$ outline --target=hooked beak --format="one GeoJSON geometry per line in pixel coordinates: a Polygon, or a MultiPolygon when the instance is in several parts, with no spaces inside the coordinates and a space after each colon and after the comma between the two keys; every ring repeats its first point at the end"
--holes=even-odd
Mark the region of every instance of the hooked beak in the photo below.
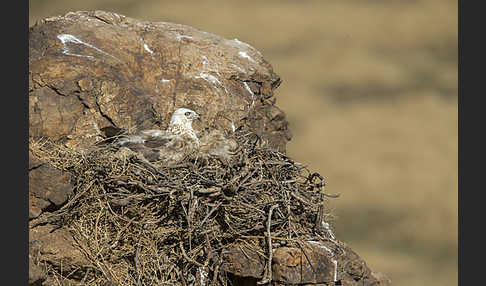
{"type": "Polygon", "coordinates": [[[200,120],[200,115],[196,114],[195,120],[199,120],[200,122],[201,118],[200,120]]]}

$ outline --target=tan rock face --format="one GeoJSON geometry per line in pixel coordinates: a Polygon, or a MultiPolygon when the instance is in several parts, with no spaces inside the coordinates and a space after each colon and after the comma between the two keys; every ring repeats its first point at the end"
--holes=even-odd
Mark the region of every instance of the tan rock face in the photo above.
{"type": "Polygon", "coordinates": [[[100,128],[111,125],[128,129],[145,128],[165,128],[172,112],[179,107],[188,107],[198,112],[202,117],[201,124],[196,124],[195,129],[201,133],[214,128],[230,132],[241,125],[250,127],[273,147],[285,152],[285,146],[290,137],[284,113],[275,106],[274,91],[280,83],[280,78],[273,71],[271,66],[255,48],[236,39],[230,40],[183,25],[169,23],[141,21],[113,13],[97,11],[69,13],[63,16],[46,19],[29,30],[29,94],[30,136],[45,136],[58,140],[63,140],[74,146],[84,147],[101,139],[100,128]]]}

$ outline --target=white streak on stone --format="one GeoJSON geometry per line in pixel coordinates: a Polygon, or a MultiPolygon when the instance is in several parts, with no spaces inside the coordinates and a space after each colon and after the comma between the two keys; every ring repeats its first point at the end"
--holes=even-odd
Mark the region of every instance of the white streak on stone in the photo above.
{"type": "Polygon", "coordinates": [[[334,277],[334,282],[338,281],[337,280],[337,266],[338,268],[337,264],[337,260],[332,260],[332,261],[334,265],[334,275],[333,279],[334,277]]]}
{"type": "Polygon", "coordinates": [[[249,105],[250,108],[253,107],[253,106],[255,102],[255,98],[254,94],[251,90],[247,83],[248,82],[243,82],[243,84],[245,88],[250,94],[252,97],[252,101],[251,105],[249,105]]]}
{"type": "Polygon", "coordinates": [[[153,55],[153,51],[151,50],[147,44],[144,44],[143,46],[145,50],[151,54],[152,55],[153,55]]]}
{"type": "Polygon", "coordinates": [[[247,82],[243,82],[245,88],[253,97],[254,94],[248,85],[247,82]]]}
{"type": "Polygon", "coordinates": [[[176,33],[175,33],[176,35],[176,39],[177,37],[178,41],[180,41],[184,38],[189,39],[193,39],[191,36],[183,35],[176,33]]]}
{"type": "Polygon", "coordinates": [[[56,37],[63,43],[63,54],[68,55],[82,57],[90,58],[94,58],[93,56],[87,55],[80,55],[72,53],[70,53],[68,47],[67,49],[66,43],[70,42],[78,44],[85,44],[75,37],[71,35],[65,34],[61,34],[56,37]]]}
{"type": "Polygon", "coordinates": [[[210,83],[217,84],[222,85],[222,84],[215,76],[205,73],[200,73],[200,75],[195,77],[196,78],[202,78],[206,80],[212,82],[210,83]]]}
{"type": "Polygon", "coordinates": [[[172,80],[164,79],[159,80],[163,83],[167,83],[171,81],[172,80]]]}
{"type": "Polygon", "coordinates": [[[79,44],[84,45],[97,51],[103,54],[111,57],[119,61],[121,61],[119,59],[108,53],[88,43],[82,41],[76,37],[72,35],[68,34],[60,34],[56,37],[63,43],[63,54],[68,55],[81,57],[94,58],[93,56],[87,55],[82,55],[71,53],[70,53],[68,48],[67,48],[66,44],[70,42],[75,44],[79,44]]]}
{"type": "Polygon", "coordinates": [[[319,242],[315,241],[308,241],[308,242],[313,244],[327,251],[331,256],[332,257],[334,257],[334,254],[331,249],[330,249],[323,244],[319,242]]]}
{"type": "Polygon", "coordinates": [[[235,38],[236,39],[230,40],[229,39],[230,45],[232,45],[238,47],[240,50],[243,49],[247,51],[250,50],[254,53],[262,57],[261,53],[253,47],[247,43],[241,41],[235,38]],[[236,44],[233,44],[234,43],[236,44]]]}
{"type": "Polygon", "coordinates": [[[203,69],[207,69],[206,68],[209,63],[209,62],[206,56],[202,56],[201,58],[202,58],[203,69]]]}
{"type": "Polygon", "coordinates": [[[236,38],[232,40],[238,43],[238,44],[243,45],[249,46],[250,45],[246,43],[241,41],[236,38]]]}
{"type": "Polygon", "coordinates": [[[195,76],[195,78],[201,78],[206,80],[214,85],[219,85],[224,88],[224,89],[227,95],[228,93],[228,92],[223,84],[219,79],[214,76],[210,74],[204,73],[200,73],[200,75],[199,76],[195,76]]]}
{"type": "Polygon", "coordinates": [[[248,55],[247,52],[243,51],[239,51],[241,52],[238,52],[238,54],[240,57],[247,58],[249,61],[254,62],[256,61],[248,55]]]}
{"type": "Polygon", "coordinates": [[[233,67],[239,71],[243,73],[246,73],[245,69],[244,69],[241,67],[235,64],[232,64],[233,67]]]}
{"type": "Polygon", "coordinates": [[[201,56],[202,62],[202,68],[201,72],[204,73],[209,72],[213,72],[217,74],[219,76],[221,76],[218,69],[218,66],[215,67],[217,68],[212,67],[212,64],[211,64],[206,56],[201,56]]]}

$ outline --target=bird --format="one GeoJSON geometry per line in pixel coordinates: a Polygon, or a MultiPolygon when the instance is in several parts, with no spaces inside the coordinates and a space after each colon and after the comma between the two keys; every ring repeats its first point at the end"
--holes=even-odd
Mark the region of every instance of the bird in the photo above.
{"type": "Polygon", "coordinates": [[[237,152],[240,147],[237,140],[229,136],[219,129],[212,129],[207,132],[201,136],[200,141],[200,147],[199,149],[200,157],[204,158],[213,157],[217,158],[225,162],[229,162],[237,152]]]}
{"type": "Polygon", "coordinates": [[[132,134],[123,134],[124,129],[112,126],[105,127],[101,129],[109,139],[106,140],[123,153],[135,153],[137,157],[146,163],[155,163],[159,165],[172,166],[176,165],[191,155],[193,159],[199,158],[205,160],[211,157],[219,159],[222,163],[228,163],[235,154],[239,148],[238,142],[234,138],[230,138],[227,133],[217,128],[207,128],[199,133],[200,139],[193,128],[191,123],[195,120],[201,120],[201,116],[194,111],[187,108],[178,108],[173,113],[166,130],[155,129],[141,130],[132,134]]]}
{"type": "Polygon", "coordinates": [[[138,154],[143,159],[149,162],[155,162],[167,165],[173,165],[179,163],[188,156],[196,152],[199,148],[199,140],[192,126],[193,120],[200,120],[200,115],[194,111],[187,108],[177,108],[172,115],[170,121],[166,130],[155,129],[141,130],[132,134],[123,134],[124,129],[111,126],[102,128],[106,136],[116,138],[110,143],[115,147],[128,149],[138,154]]]}

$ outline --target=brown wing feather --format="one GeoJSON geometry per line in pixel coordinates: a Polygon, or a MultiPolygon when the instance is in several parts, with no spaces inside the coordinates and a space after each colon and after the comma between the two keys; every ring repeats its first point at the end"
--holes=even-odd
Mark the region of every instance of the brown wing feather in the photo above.
{"type": "Polygon", "coordinates": [[[119,146],[126,147],[135,152],[141,155],[150,162],[162,163],[166,165],[176,164],[190,155],[198,149],[199,145],[197,137],[193,133],[182,130],[174,129],[173,132],[158,130],[147,130],[141,131],[135,134],[123,136],[118,142],[119,146]]]}
{"type": "Polygon", "coordinates": [[[159,148],[167,146],[172,142],[174,138],[172,137],[164,136],[166,137],[151,137],[145,140],[144,145],[149,148],[159,148]]]}
{"type": "Polygon", "coordinates": [[[228,138],[224,135],[222,131],[214,129],[200,138],[200,151],[203,156],[214,156],[218,157],[222,159],[229,160],[236,152],[239,146],[236,140],[232,138],[228,138]]]}

